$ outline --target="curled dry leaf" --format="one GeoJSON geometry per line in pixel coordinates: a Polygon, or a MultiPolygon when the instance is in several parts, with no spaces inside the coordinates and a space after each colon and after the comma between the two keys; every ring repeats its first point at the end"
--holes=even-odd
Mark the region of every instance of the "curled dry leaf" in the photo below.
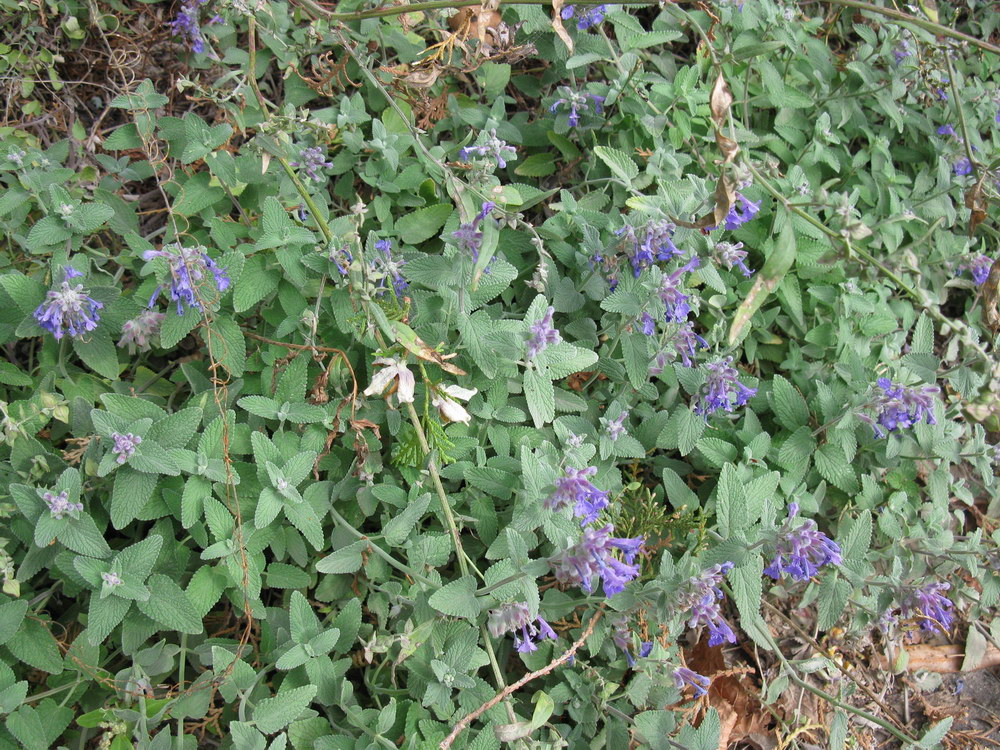
{"type": "Polygon", "coordinates": [[[392,325],[395,331],[397,341],[413,354],[420,358],[438,365],[442,370],[457,375],[467,375],[465,371],[447,361],[458,355],[454,354],[442,354],[429,346],[419,338],[411,328],[405,324],[398,321],[393,321],[392,325]]]}
{"type": "Polygon", "coordinates": [[[561,14],[564,4],[564,0],[553,0],[552,5],[552,27],[557,36],[564,42],[570,54],[574,52],[574,47],[572,39],[563,25],[561,14]]]}
{"type": "Polygon", "coordinates": [[[986,202],[983,195],[983,183],[986,177],[985,172],[981,177],[965,194],[965,206],[970,209],[970,215],[968,231],[969,237],[973,236],[979,224],[983,222],[987,216],[986,209],[986,202]]]}
{"type": "Polygon", "coordinates": [[[727,121],[729,111],[734,99],[730,89],[721,72],[715,82],[710,97],[710,109],[712,118],[717,128],[721,129],[727,121]]]}
{"type": "Polygon", "coordinates": [[[982,286],[983,302],[986,322],[995,333],[1000,329],[1000,309],[997,308],[1000,301],[1000,257],[993,262],[986,280],[982,286]]]}
{"type": "MultiPolygon", "coordinates": [[[[956,673],[962,671],[962,667],[965,656],[965,648],[959,644],[937,645],[917,644],[906,648],[908,659],[906,667],[908,671],[913,672],[923,670],[939,673],[956,673]]],[[[981,669],[992,668],[1000,665],[1000,650],[990,644],[987,649],[982,659],[974,669],[981,669]]],[[[884,655],[879,655],[876,662],[880,668],[886,670],[892,670],[892,665],[884,655]]]]}

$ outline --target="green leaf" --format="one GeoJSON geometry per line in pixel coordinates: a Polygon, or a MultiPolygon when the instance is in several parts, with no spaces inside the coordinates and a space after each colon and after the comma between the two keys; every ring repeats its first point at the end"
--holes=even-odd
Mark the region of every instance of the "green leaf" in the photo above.
{"type": "Polygon", "coordinates": [[[360,569],[362,564],[362,553],[369,549],[369,541],[361,540],[338,550],[317,562],[315,567],[319,573],[336,574],[352,573],[360,569]]]}
{"type": "Polygon", "coordinates": [[[87,634],[89,642],[93,645],[100,645],[121,622],[130,609],[132,604],[131,600],[115,596],[109,596],[102,598],[96,593],[91,596],[89,605],[87,634]]]}
{"type": "Polygon", "coordinates": [[[632,181],[639,175],[639,169],[628,154],[619,150],[605,146],[595,146],[593,151],[610,169],[614,175],[627,185],[631,185],[632,181]]]}
{"type": "Polygon", "coordinates": [[[23,619],[20,628],[6,643],[6,647],[16,659],[30,666],[50,674],[60,674],[63,670],[63,659],[57,641],[47,627],[38,619],[32,617],[23,619]]]}
{"type": "Polygon", "coordinates": [[[169,629],[190,634],[202,633],[202,621],[185,592],[170,578],[161,574],[152,574],[147,583],[152,594],[147,601],[137,601],[138,608],[149,618],[169,629]]]}
{"type": "Polygon", "coordinates": [[[447,584],[433,593],[428,602],[434,609],[448,616],[465,618],[474,620],[480,612],[480,605],[475,595],[476,587],[475,578],[470,575],[458,579],[447,584]]]}
{"type": "Polygon", "coordinates": [[[116,474],[111,499],[110,514],[112,525],[115,529],[122,529],[136,518],[151,498],[157,484],[157,476],[153,474],[142,473],[126,466],[119,469],[116,474]]]}
{"type": "Polygon", "coordinates": [[[857,491],[859,487],[857,477],[852,463],[847,460],[847,456],[839,445],[832,443],[825,443],[814,453],[815,466],[823,478],[845,492],[852,493],[857,491]]]}
{"type": "Polygon", "coordinates": [[[189,443],[200,425],[203,413],[201,407],[190,407],[168,415],[156,421],[151,425],[144,438],[151,440],[165,448],[183,448],[189,443]]]}
{"type": "Polygon", "coordinates": [[[0,645],[6,643],[17,631],[23,619],[28,608],[28,604],[27,600],[12,600],[0,605],[0,645]]]}
{"type": "Polygon", "coordinates": [[[282,691],[276,696],[262,700],[254,708],[252,718],[258,730],[265,734],[272,734],[278,732],[296,719],[308,706],[317,693],[318,688],[314,684],[282,691]]]}
{"type": "Polygon", "coordinates": [[[204,332],[205,341],[212,358],[224,366],[233,378],[242,376],[246,365],[246,342],[243,332],[235,321],[230,317],[218,316],[207,325],[204,332]]]}
{"type": "Polygon", "coordinates": [[[820,587],[818,602],[818,616],[817,627],[824,631],[829,629],[843,616],[851,590],[851,585],[833,572],[823,578],[820,587]]]}
{"type": "Polygon", "coordinates": [[[277,419],[280,406],[275,400],[268,397],[252,395],[241,398],[237,403],[240,407],[253,415],[269,419],[277,419]]]}
{"type": "Polygon", "coordinates": [[[516,175],[527,177],[541,177],[553,174],[557,168],[555,161],[555,155],[550,152],[544,152],[542,153],[532,154],[517,166],[514,171],[516,175]]]}
{"type": "Polygon", "coordinates": [[[383,535],[387,544],[391,546],[398,546],[405,542],[410,533],[426,511],[430,501],[430,494],[423,494],[410,503],[400,512],[392,516],[383,529],[383,535]]]}
{"type": "Polygon", "coordinates": [[[28,704],[20,706],[16,712],[7,717],[6,726],[10,733],[22,743],[23,747],[33,750],[47,750],[63,733],[73,719],[73,709],[60,705],[48,698],[35,708],[28,704]]]}
{"type": "Polygon", "coordinates": [[[444,225],[454,210],[451,204],[442,203],[422,208],[400,217],[396,222],[395,229],[401,240],[408,244],[418,244],[427,240],[436,235],[444,225]]]}
{"type": "Polygon", "coordinates": [[[536,428],[540,428],[553,419],[555,415],[555,394],[552,382],[544,373],[536,369],[530,369],[525,372],[523,384],[525,397],[529,411],[533,419],[536,428]]]}
{"type": "Polygon", "coordinates": [[[116,348],[109,333],[102,325],[95,330],[90,332],[83,338],[73,338],[73,348],[82,361],[92,370],[105,377],[113,380],[118,378],[120,367],[116,348]]]}
{"type": "Polygon", "coordinates": [[[778,421],[784,428],[794,432],[798,428],[808,423],[809,417],[809,411],[805,400],[795,387],[786,379],[780,375],[775,375],[772,381],[772,404],[778,421]]]}
{"type": "Polygon", "coordinates": [[[717,487],[716,506],[716,514],[719,525],[719,532],[723,538],[729,538],[734,534],[745,529],[749,523],[744,482],[740,479],[736,467],[732,464],[726,464],[722,469],[717,487]]]}
{"type": "Polygon", "coordinates": [[[173,307],[167,309],[165,318],[162,323],[160,333],[160,341],[163,349],[172,349],[194,329],[202,321],[202,312],[192,307],[187,307],[182,316],[176,315],[173,307]]]}
{"type": "Polygon", "coordinates": [[[111,549],[98,529],[95,522],[89,515],[84,514],[76,519],[71,519],[59,532],[57,537],[61,543],[71,550],[80,554],[100,558],[105,558],[111,556],[111,549]]]}

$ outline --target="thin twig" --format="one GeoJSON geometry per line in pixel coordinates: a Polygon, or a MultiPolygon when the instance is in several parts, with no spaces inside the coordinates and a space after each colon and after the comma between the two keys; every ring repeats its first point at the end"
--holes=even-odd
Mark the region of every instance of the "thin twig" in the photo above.
{"type": "Polygon", "coordinates": [[[582,634],[567,651],[544,667],[538,670],[528,673],[519,680],[507,687],[491,699],[467,715],[456,724],[449,735],[439,745],[440,750],[448,750],[455,740],[470,723],[528,683],[551,672],[556,668],[570,659],[592,633],[596,624],[604,612],[603,602],[600,607],[582,634]]]}

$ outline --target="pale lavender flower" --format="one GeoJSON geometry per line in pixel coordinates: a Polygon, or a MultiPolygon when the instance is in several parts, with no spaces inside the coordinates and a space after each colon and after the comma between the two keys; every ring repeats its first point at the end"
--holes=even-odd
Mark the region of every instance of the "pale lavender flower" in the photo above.
{"type": "Polygon", "coordinates": [[[181,6],[175,18],[169,22],[171,34],[185,39],[194,53],[202,53],[204,49],[204,40],[200,28],[200,18],[201,6],[208,0],[186,0],[181,6]]]}
{"type": "Polygon", "coordinates": [[[922,630],[931,631],[938,629],[946,633],[950,630],[953,620],[953,603],[942,593],[950,589],[950,584],[946,582],[935,582],[923,586],[910,593],[901,603],[901,613],[903,617],[908,619],[919,618],[922,630]]]}
{"type": "Polygon", "coordinates": [[[69,501],[68,491],[64,490],[57,495],[47,491],[43,495],[43,499],[49,509],[51,517],[60,521],[65,515],[69,515],[75,518],[77,513],[83,510],[83,506],[82,502],[73,503],[69,501]]]}
{"type": "Polygon", "coordinates": [[[607,9],[607,5],[598,5],[583,11],[580,15],[577,25],[577,29],[582,31],[598,25],[603,22],[607,9]]]}
{"type": "Polygon", "coordinates": [[[733,562],[728,562],[717,564],[688,579],[678,602],[678,608],[689,613],[688,627],[693,628],[707,626],[710,634],[709,645],[716,646],[724,642],[735,643],[737,637],[722,615],[720,604],[724,596],[720,586],[723,578],[734,566],[733,562]]]}
{"type": "Polygon", "coordinates": [[[329,252],[328,257],[329,261],[333,263],[339,273],[343,276],[348,276],[350,265],[353,261],[353,256],[351,252],[349,243],[346,242],[340,245],[334,245],[329,252]]]}
{"type": "Polygon", "coordinates": [[[601,420],[607,431],[609,438],[613,441],[617,441],[622,435],[626,433],[626,429],[623,424],[628,415],[628,411],[622,411],[617,418],[612,420],[602,417],[601,420]]]}
{"type": "Polygon", "coordinates": [[[109,587],[113,588],[123,584],[122,580],[116,572],[103,572],[101,575],[103,583],[109,587]]]}
{"type": "Polygon", "coordinates": [[[290,166],[302,167],[308,178],[317,182],[324,182],[325,176],[320,173],[320,169],[334,167],[333,163],[326,160],[326,152],[322,147],[318,146],[301,149],[299,157],[301,161],[290,162],[290,166]]]}
{"type": "Polygon", "coordinates": [[[708,372],[707,380],[703,387],[700,402],[695,408],[695,413],[707,417],[720,409],[731,412],[747,403],[749,399],[757,393],[757,389],[748,387],[738,380],[739,372],[732,365],[734,357],[730,356],[706,365],[708,372]]]}
{"type": "Polygon", "coordinates": [[[604,97],[587,92],[577,92],[568,87],[560,87],[559,92],[562,96],[550,106],[549,111],[555,114],[561,107],[569,109],[568,127],[573,128],[578,126],[582,113],[590,111],[592,104],[595,116],[601,114],[604,97]]]}
{"type": "Polygon", "coordinates": [[[469,254],[474,262],[478,261],[483,235],[479,228],[480,224],[497,205],[493,202],[489,201],[482,204],[481,211],[471,222],[460,224],[459,228],[450,235],[460,250],[469,254]]]}
{"type": "Polygon", "coordinates": [[[695,689],[695,699],[706,694],[711,683],[710,678],[699,674],[688,668],[684,667],[679,667],[673,671],[673,678],[676,688],[682,692],[686,685],[695,689]]]}
{"type": "Polygon", "coordinates": [[[729,230],[735,230],[755,217],[759,211],[761,204],[761,200],[755,203],[746,198],[742,193],[736,193],[737,200],[731,207],[725,219],[724,229],[729,230]]]}
{"type": "Polygon", "coordinates": [[[667,322],[679,322],[685,319],[690,311],[690,307],[688,303],[689,296],[683,292],[684,286],[681,278],[683,274],[694,270],[699,267],[700,261],[697,256],[693,256],[690,261],[670,274],[666,274],[662,277],[660,286],[657,292],[666,309],[665,317],[667,322]]]}
{"type": "Polygon", "coordinates": [[[727,268],[731,270],[734,266],[738,267],[745,277],[749,277],[753,275],[754,271],[747,266],[745,262],[748,255],[747,251],[743,250],[744,246],[742,242],[733,243],[725,242],[720,242],[715,245],[716,252],[718,252],[720,261],[725,264],[727,268]]]}
{"type": "Polygon", "coordinates": [[[498,638],[509,632],[521,632],[514,638],[515,650],[521,653],[526,653],[536,651],[538,642],[545,639],[557,640],[557,635],[547,622],[540,615],[532,620],[528,604],[524,602],[505,603],[489,613],[487,626],[492,636],[498,638]]]}
{"type": "Polygon", "coordinates": [[[693,367],[697,348],[709,348],[706,340],[695,332],[692,321],[685,321],[676,328],[670,339],[674,354],[680,356],[684,367],[693,367]]]}
{"type": "Polygon", "coordinates": [[[639,239],[639,232],[631,225],[627,224],[615,232],[616,236],[623,237],[627,255],[633,268],[633,274],[637,279],[641,274],[642,270],[653,265],[655,261],[667,261],[675,257],[682,255],[682,251],[677,248],[672,239],[676,226],[668,221],[663,220],[649,222],[641,229],[642,239],[639,239]]]}
{"type": "Polygon", "coordinates": [[[936,386],[911,387],[894,384],[887,377],[877,379],[877,387],[882,390],[871,406],[877,413],[876,421],[866,415],[858,415],[872,426],[877,438],[886,437],[888,432],[892,432],[902,428],[911,428],[922,420],[931,425],[936,424],[933,413],[934,405],[934,395],[941,390],[936,386]]]}
{"type": "Polygon", "coordinates": [[[993,259],[985,255],[979,254],[962,263],[958,268],[970,271],[975,284],[981,286],[986,282],[993,264],[993,259]]]}
{"type": "Polygon", "coordinates": [[[642,327],[642,333],[648,336],[655,334],[656,325],[655,320],[648,312],[644,312],[641,319],[642,327]]]}
{"type": "Polygon", "coordinates": [[[553,323],[554,308],[549,306],[544,316],[538,321],[530,326],[530,336],[527,346],[527,359],[532,360],[548,347],[562,341],[559,331],[554,328],[553,323]]]}
{"type": "Polygon", "coordinates": [[[799,508],[796,503],[790,503],[787,520],[778,531],[774,543],[776,555],[773,561],[763,572],[770,577],[778,581],[784,572],[800,581],[808,580],[817,574],[819,567],[827,564],[838,565],[842,562],[841,551],[838,545],[827,536],[819,531],[815,522],[809,519],[795,527],[792,522],[798,513],[799,508]]]}
{"type": "Polygon", "coordinates": [[[953,162],[953,170],[956,176],[966,176],[971,174],[973,170],[972,163],[968,157],[962,157],[953,162]]]}
{"type": "Polygon", "coordinates": [[[906,58],[912,56],[914,50],[911,41],[907,38],[905,38],[900,40],[899,44],[894,48],[893,52],[897,66],[906,58]]]}
{"type": "Polygon", "coordinates": [[[69,265],[63,267],[64,279],[58,287],[47,292],[46,300],[34,311],[34,317],[40,326],[50,331],[58,341],[67,333],[73,338],[82,338],[84,334],[95,329],[100,319],[98,311],[103,308],[103,304],[91,298],[82,284],[70,285],[70,280],[84,275],[69,265]]]}
{"type": "Polygon", "coordinates": [[[590,467],[580,470],[569,467],[565,467],[563,476],[555,480],[555,489],[543,502],[544,508],[554,511],[573,505],[575,516],[581,519],[581,525],[585,525],[596,520],[601,510],[608,506],[610,492],[597,489],[587,478],[596,475],[597,467],[590,467]]]}
{"type": "Polygon", "coordinates": [[[640,567],[632,563],[644,542],[644,538],[612,538],[613,528],[610,523],[600,528],[588,527],[584,529],[582,540],[550,559],[555,577],[560,583],[579,585],[587,594],[592,593],[594,576],[602,580],[605,596],[610,597],[624,590],[626,584],[638,576],[640,567]],[[624,563],[614,556],[615,549],[621,551],[625,559],[624,563]]]}
{"type": "Polygon", "coordinates": [[[142,441],[141,437],[131,433],[123,434],[115,432],[110,435],[114,442],[114,445],[111,452],[117,456],[116,462],[120,465],[125,464],[129,458],[135,453],[136,448],[142,441]]]}
{"type": "Polygon", "coordinates": [[[128,347],[129,353],[133,354],[137,351],[149,351],[150,343],[159,333],[165,314],[152,309],[146,309],[137,316],[123,324],[121,337],[117,344],[118,348],[128,347]]]}
{"type": "MultiPolygon", "coordinates": [[[[183,315],[185,304],[191,308],[202,310],[202,304],[199,297],[210,273],[214,279],[212,285],[220,293],[229,288],[230,280],[225,269],[220,267],[207,255],[206,248],[199,246],[189,248],[174,243],[159,250],[146,250],[141,257],[148,262],[160,257],[167,261],[171,278],[170,287],[170,299],[176,303],[177,315],[183,315]]],[[[149,302],[149,308],[153,307],[162,288],[158,286],[149,302]]]]}
{"type": "Polygon", "coordinates": [[[401,270],[405,264],[405,260],[394,255],[391,240],[383,239],[375,242],[376,253],[370,263],[371,270],[380,275],[380,277],[376,291],[377,296],[385,292],[385,279],[391,279],[393,289],[397,297],[401,297],[409,285],[403,276],[401,270]]]}
{"type": "Polygon", "coordinates": [[[492,129],[483,145],[464,147],[459,151],[459,160],[468,161],[472,155],[491,158],[495,160],[498,168],[506,168],[508,159],[516,159],[516,148],[496,136],[496,130],[492,129]]]}
{"type": "Polygon", "coordinates": [[[955,136],[956,132],[951,124],[946,124],[937,128],[937,134],[943,136],[955,136]]]}
{"type": "MultiPolygon", "coordinates": [[[[623,616],[614,623],[611,635],[612,639],[616,646],[624,652],[629,667],[634,668],[636,665],[636,661],[632,654],[632,636],[628,620],[623,616]]],[[[638,651],[639,658],[644,658],[648,656],[652,649],[653,644],[652,641],[641,641],[638,651]]]]}

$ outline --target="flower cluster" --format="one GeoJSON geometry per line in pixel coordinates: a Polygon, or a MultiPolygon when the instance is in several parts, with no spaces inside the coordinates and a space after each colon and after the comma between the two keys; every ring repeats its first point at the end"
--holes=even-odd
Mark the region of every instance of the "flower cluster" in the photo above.
{"type": "Polygon", "coordinates": [[[530,335],[527,346],[527,359],[532,360],[549,346],[560,343],[562,339],[559,331],[554,328],[553,323],[554,308],[550,305],[541,319],[530,326],[530,335]]]}
{"type": "Polygon", "coordinates": [[[774,543],[776,555],[773,561],[763,572],[774,580],[779,580],[783,573],[787,573],[793,578],[800,581],[808,580],[815,576],[821,566],[828,564],[839,565],[842,561],[840,547],[826,535],[819,531],[815,522],[809,518],[796,527],[792,524],[799,511],[798,503],[790,503],[788,510],[788,516],[782,528],[778,530],[774,543]]]}
{"type": "MultiPolygon", "coordinates": [[[[150,261],[159,258],[166,259],[171,279],[170,286],[170,299],[176,303],[177,315],[183,316],[185,304],[191,308],[203,310],[200,298],[201,290],[210,272],[213,277],[215,289],[221,294],[230,286],[230,280],[225,269],[221,268],[207,255],[206,248],[200,246],[188,248],[178,244],[165,246],[160,250],[148,250],[143,253],[143,260],[150,261]]],[[[149,308],[153,307],[162,287],[157,287],[149,302],[149,308]]]]}
{"type": "Polygon", "coordinates": [[[590,467],[580,470],[566,466],[564,475],[556,480],[554,492],[545,499],[543,504],[546,509],[555,511],[571,505],[574,509],[574,515],[581,519],[581,526],[595,522],[601,510],[608,506],[610,492],[597,489],[587,478],[597,474],[597,467],[590,467]]]}
{"type": "Polygon", "coordinates": [[[931,631],[939,629],[946,633],[950,630],[953,620],[953,603],[942,593],[950,589],[950,584],[946,582],[937,582],[924,585],[914,590],[905,597],[901,603],[900,608],[903,617],[909,619],[919,619],[921,628],[926,631],[931,631]]]}
{"type": "Polygon", "coordinates": [[[706,694],[711,683],[710,678],[699,674],[686,667],[679,667],[673,671],[673,679],[676,688],[682,692],[686,685],[695,689],[695,699],[706,694]]]}
{"type": "Polygon", "coordinates": [[[744,246],[742,242],[733,243],[725,242],[720,242],[715,245],[720,261],[730,270],[736,265],[745,277],[749,277],[753,275],[754,271],[747,266],[745,262],[748,255],[747,251],[742,249],[744,246]]]}
{"type": "Polygon", "coordinates": [[[70,266],[64,266],[64,278],[59,287],[48,291],[46,299],[34,312],[34,317],[39,325],[51,332],[58,341],[67,333],[73,338],[81,338],[86,333],[94,330],[100,319],[98,311],[104,307],[102,303],[90,297],[82,284],[71,285],[70,280],[84,275],[70,266]]]}
{"type": "Polygon", "coordinates": [[[967,176],[971,174],[973,170],[973,166],[972,163],[968,157],[961,157],[953,162],[953,170],[956,176],[967,176]]]}
{"type": "Polygon", "coordinates": [[[113,572],[103,572],[101,576],[103,583],[109,587],[113,588],[122,585],[123,581],[117,573],[113,572]]]}
{"type": "Polygon", "coordinates": [[[637,279],[644,269],[653,265],[655,261],[668,261],[683,254],[673,242],[673,234],[676,229],[674,224],[665,220],[648,222],[640,231],[628,223],[614,233],[618,236],[623,237],[628,257],[633,269],[633,274],[637,279]]]}
{"type": "Polygon", "coordinates": [[[131,433],[123,434],[115,432],[111,434],[114,443],[111,452],[117,456],[116,462],[120,465],[125,464],[128,459],[135,453],[136,448],[142,441],[141,437],[131,433]]]}
{"type": "Polygon", "coordinates": [[[720,604],[724,596],[720,586],[723,577],[734,567],[733,562],[727,562],[713,566],[690,578],[686,583],[678,604],[680,610],[689,612],[688,627],[693,628],[707,626],[709,631],[709,646],[715,646],[725,642],[736,643],[736,636],[732,629],[722,616],[720,604]]]}
{"type": "Polygon", "coordinates": [[[339,245],[335,244],[330,250],[328,256],[329,261],[333,263],[342,276],[348,276],[350,265],[353,261],[353,255],[350,251],[350,245],[347,241],[339,245]]]}
{"type": "Polygon", "coordinates": [[[495,129],[489,131],[489,136],[482,145],[462,148],[459,153],[459,158],[464,161],[468,161],[474,155],[491,158],[496,161],[497,168],[506,168],[508,159],[516,159],[516,148],[497,137],[495,129]]]}
{"type": "Polygon", "coordinates": [[[624,423],[627,418],[629,413],[627,410],[623,410],[618,417],[611,419],[601,416],[600,421],[605,428],[609,438],[613,441],[617,441],[626,431],[624,423]]]}
{"type": "Polygon", "coordinates": [[[57,495],[47,491],[43,495],[43,499],[49,509],[51,515],[54,519],[61,520],[66,514],[75,517],[76,513],[83,510],[83,506],[82,502],[73,503],[69,501],[68,491],[64,490],[57,495]]]}
{"type": "Polygon", "coordinates": [[[459,228],[452,233],[451,237],[456,243],[460,251],[468,253],[472,258],[477,263],[484,234],[479,229],[480,224],[496,206],[495,202],[488,201],[483,203],[480,211],[471,222],[460,224],[459,228]]]}
{"type": "Polygon", "coordinates": [[[732,365],[734,357],[730,356],[706,365],[708,376],[702,390],[700,402],[695,408],[695,413],[707,417],[720,409],[730,412],[747,403],[749,399],[757,393],[757,389],[748,387],[738,380],[739,373],[732,365]]]}
{"type": "MultiPolygon", "coordinates": [[[[634,668],[637,663],[631,652],[632,648],[632,637],[627,618],[623,617],[616,620],[611,631],[612,639],[616,646],[624,652],[629,666],[634,668]]],[[[652,650],[653,645],[653,641],[644,641],[640,643],[638,650],[638,655],[641,659],[647,657],[652,650]]]]}
{"type": "Polygon", "coordinates": [[[137,316],[123,324],[121,338],[116,345],[120,348],[128,347],[129,352],[133,354],[137,351],[149,351],[151,339],[159,334],[160,328],[166,315],[152,309],[146,309],[137,316]]]}
{"type": "Polygon", "coordinates": [[[980,254],[964,262],[958,267],[962,270],[969,270],[975,284],[981,286],[986,282],[993,264],[993,259],[986,255],[980,254]]]}
{"type": "Polygon", "coordinates": [[[732,204],[728,213],[725,219],[724,229],[729,230],[734,230],[753,219],[759,211],[761,204],[760,200],[755,203],[746,198],[742,193],[736,192],[736,201],[732,204]]]}
{"type": "Polygon", "coordinates": [[[203,38],[200,28],[200,17],[201,7],[208,0],[186,0],[181,6],[175,18],[169,22],[171,35],[185,39],[193,53],[203,53],[205,47],[203,38]]]}
{"type": "MultiPolygon", "coordinates": [[[[598,5],[583,11],[578,19],[577,25],[577,29],[582,31],[598,25],[603,22],[607,9],[607,5],[598,5]]],[[[564,7],[560,15],[563,20],[568,20],[575,15],[575,5],[570,5],[564,7]]]]}
{"type": "Polygon", "coordinates": [[[624,586],[639,575],[639,566],[633,563],[644,542],[644,538],[612,538],[613,526],[608,524],[599,528],[589,527],[584,529],[582,539],[550,560],[556,579],[559,583],[578,585],[587,593],[592,593],[594,576],[602,580],[604,593],[608,598],[624,590],[624,586]],[[613,555],[616,550],[623,552],[624,563],[613,555]]]}
{"type": "Polygon", "coordinates": [[[934,395],[941,390],[936,386],[910,387],[895,384],[885,377],[877,379],[877,386],[883,392],[877,395],[872,407],[877,413],[876,419],[860,413],[859,418],[871,425],[877,438],[887,437],[887,432],[892,432],[902,428],[910,428],[924,420],[928,424],[937,424],[933,415],[934,403],[934,395]]]}
{"type": "Polygon", "coordinates": [[[513,602],[504,604],[489,612],[487,626],[492,636],[498,638],[509,632],[520,632],[514,638],[515,650],[520,653],[526,653],[536,651],[541,640],[546,639],[557,640],[557,635],[547,622],[540,615],[532,619],[528,604],[524,602],[513,602]]]}
{"type": "Polygon", "coordinates": [[[409,285],[402,274],[401,269],[405,264],[405,260],[394,255],[391,241],[384,239],[375,242],[376,253],[370,263],[371,270],[380,277],[376,294],[382,294],[385,290],[385,279],[391,279],[392,287],[397,297],[401,297],[409,285]]]}
{"type": "Polygon", "coordinates": [[[549,111],[554,114],[561,108],[567,108],[569,112],[568,124],[570,128],[576,128],[579,124],[582,112],[589,112],[592,104],[595,115],[601,115],[604,97],[586,92],[577,92],[567,87],[560,87],[559,92],[562,96],[550,106],[549,111]]]}
{"type": "Polygon", "coordinates": [[[663,274],[657,293],[664,305],[666,312],[666,322],[680,322],[686,319],[691,309],[688,303],[689,296],[684,291],[682,275],[698,268],[700,264],[698,256],[693,256],[687,263],[669,274],[663,274]]]}
{"type": "Polygon", "coordinates": [[[299,156],[300,161],[290,162],[290,166],[302,167],[308,178],[316,182],[323,182],[325,178],[320,172],[321,169],[333,167],[333,163],[326,160],[326,152],[321,146],[313,146],[301,150],[299,156]]]}

